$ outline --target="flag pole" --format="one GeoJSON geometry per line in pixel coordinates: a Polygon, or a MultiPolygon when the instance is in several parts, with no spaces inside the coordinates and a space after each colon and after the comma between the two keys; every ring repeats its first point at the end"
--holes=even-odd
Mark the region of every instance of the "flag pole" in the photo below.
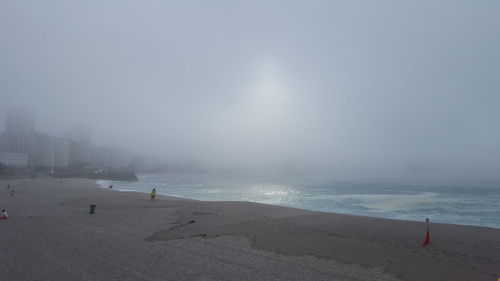
{"type": "Polygon", "coordinates": [[[423,244],[422,243],[422,247],[424,247],[429,244],[430,244],[430,240],[429,223],[429,218],[426,218],[426,228],[427,228],[425,240],[423,244]]]}

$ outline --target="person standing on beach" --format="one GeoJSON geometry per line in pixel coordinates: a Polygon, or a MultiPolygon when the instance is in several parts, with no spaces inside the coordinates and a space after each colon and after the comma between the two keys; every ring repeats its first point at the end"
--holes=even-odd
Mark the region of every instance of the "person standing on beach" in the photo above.
{"type": "Polygon", "coordinates": [[[13,197],[15,192],[15,189],[11,189],[10,192],[11,197],[13,197]]]}
{"type": "Polygon", "coordinates": [[[151,201],[154,201],[155,199],[156,194],[156,190],[154,187],[151,193],[151,201]]]}

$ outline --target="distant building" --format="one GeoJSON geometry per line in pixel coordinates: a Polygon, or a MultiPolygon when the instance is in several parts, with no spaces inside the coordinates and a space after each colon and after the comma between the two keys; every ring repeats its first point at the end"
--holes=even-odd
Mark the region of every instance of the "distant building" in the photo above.
{"type": "Polygon", "coordinates": [[[89,164],[91,161],[92,146],[91,144],[90,129],[83,127],[76,127],[66,131],[63,135],[65,138],[70,140],[70,165],[79,164],[89,164]]]}
{"type": "Polygon", "coordinates": [[[0,151],[24,154],[28,155],[29,159],[31,163],[34,152],[35,130],[35,116],[33,111],[17,111],[8,113],[6,121],[6,128],[4,132],[0,134],[0,151]]]}
{"type": "Polygon", "coordinates": [[[44,133],[36,132],[34,135],[34,140],[33,145],[34,145],[32,161],[31,162],[31,166],[36,167],[50,167],[53,165],[54,157],[54,138],[49,135],[44,133]]]}
{"type": "Polygon", "coordinates": [[[28,155],[24,154],[0,151],[0,163],[8,167],[27,167],[29,163],[29,159],[28,155]]]}
{"type": "Polygon", "coordinates": [[[28,155],[29,159],[32,156],[34,147],[33,145],[34,141],[34,133],[14,133],[2,132],[0,135],[0,150],[6,152],[19,153],[23,154],[28,155]]]}
{"type": "Polygon", "coordinates": [[[54,141],[54,167],[62,168],[67,167],[69,166],[70,162],[70,156],[71,142],[69,139],[63,138],[55,138],[54,141]]]}
{"type": "Polygon", "coordinates": [[[62,137],[54,137],[48,134],[36,131],[35,120],[36,122],[34,111],[21,111],[9,112],[6,121],[6,128],[4,132],[0,133],[0,150],[4,153],[1,158],[9,165],[24,165],[34,169],[48,170],[48,169],[72,167],[73,168],[83,168],[85,167],[111,169],[130,169],[133,159],[133,155],[129,152],[111,147],[92,147],[89,129],[82,127],[76,127],[65,132],[62,137]]]}
{"type": "MultiPolygon", "coordinates": [[[[61,138],[56,138],[46,133],[36,132],[35,123],[35,115],[33,111],[21,111],[10,112],[7,116],[5,131],[0,134],[0,151],[17,154],[27,155],[28,159],[28,166],[35,168],[39,168],[56,167],[60,168],[69,167],[71,156],[70,149],[71,147],[69,139],[61,138]]],[[[16,156],[18,160],[22,163],[21,156],[16,156]]],[[[11,154],[9,157],[13,157],[11,154]]]]}

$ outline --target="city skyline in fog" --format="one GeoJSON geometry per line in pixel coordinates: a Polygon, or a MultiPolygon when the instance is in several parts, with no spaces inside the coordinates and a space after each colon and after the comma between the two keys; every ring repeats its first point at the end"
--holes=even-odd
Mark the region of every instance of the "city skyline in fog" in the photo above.
{"type": "Polygon", "coordinates": [[[438,1],[430,3],[383,1],[374,2],[330,1],[224,1],[206,2],[120,1],[58,1],[28,2],[1,1],[0,9],[0,129],[4,129],[5,117],[9,110],[19,108],[35,109],[37,118],[37,130],[61,137],[66,130],[79,126],[90,128],[92,143],[123,148],[137,154],[159,159],[205,163],[215,169],[316,171],[328,174],[434,174],[497,175],[500,168],[500,80],[500,2],[483,0],[480,5],[469,1],[438,1]]]}

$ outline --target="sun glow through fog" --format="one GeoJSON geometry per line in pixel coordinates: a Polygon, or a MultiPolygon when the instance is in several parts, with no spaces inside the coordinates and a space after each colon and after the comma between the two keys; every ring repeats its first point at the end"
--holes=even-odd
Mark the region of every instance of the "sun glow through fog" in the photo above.
{"type": "Polygon", "coordinates": [[[289,106],[290,100],[290,91],[287,86],[286,80],[282,71],[280,71],[276,65],[269,63],[258,66],[253,88],[249,92],[248,108],[251,119],[259,125],[273,126],[278,125],[284,121],[285,121],[289,106]]]}

